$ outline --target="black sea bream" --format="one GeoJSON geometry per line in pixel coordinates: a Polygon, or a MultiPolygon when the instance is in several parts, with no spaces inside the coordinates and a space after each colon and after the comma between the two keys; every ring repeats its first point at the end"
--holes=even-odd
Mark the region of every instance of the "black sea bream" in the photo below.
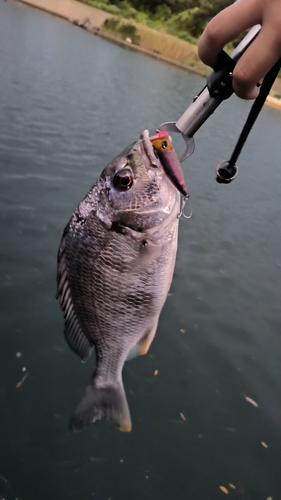
{"type": "Polygon", "coordinates": [[[168,177],[155,152],[149,139],[148,131],[144,131],[141,138],[106,166],[97,182],[76,209],[64,231],[58,254],[57,295],[64,313],[66,341],[73,351],[85,362],[95,346],[96,367],[90,383],[87,388],[70,421],[70,430],[79,430],[104,417],[120,430],[131,431],[131,419],[122,380],[122,371],[125,360],[141,354],[146,354],[154,337],[157,328],[159,316],[171,284],[177,251],[178,216],[180,209],[180,194],[168,177]]]}

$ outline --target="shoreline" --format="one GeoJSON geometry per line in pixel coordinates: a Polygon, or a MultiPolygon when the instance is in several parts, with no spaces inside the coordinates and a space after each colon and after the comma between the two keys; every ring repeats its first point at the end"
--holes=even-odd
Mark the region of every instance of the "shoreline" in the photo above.
{"type": "MultiPolygon", "coordinates": [[[[65,20],[91,33],[99,36],[111,42],[127,48],[131,50],[138,51],[156,59],[163,61],[178,67],[192,72],[204,77],[208,76],[209,68],[201,68],[181,62],[175,59],[171,59],[155,50],[149,50],[149,49],[115,37],[108,33],[100,32],[100,29],[106,19],[113,17],[113,15],[75,0],[14,0],[20,3],[32,7],[65,20]]],[[[266,100],[266,104],[281,109],[281,100],[269,94],[266,100]]],[[[156,31],[160,39],[166,36],[177,38],[156,31]]],[[[275,90],[281,93],[281,78],[277,83],[278,89],[275,90]]],[[[188,43],[180,40],[181,43],[188,43]]]]}
{"type": "Polygon", "coordinates": [[[118,38],[116,38],[107,33],[96,33],[98,36],[121,46],[128,48],[129,50],[136,51],[146,54],[153,58],[166,62],[175,66],[199,75],[205,78],[206,74],[198,68],[194,68],[193,66],[181,63],[178,61],[165,56],[158,53],[145,48],[126,41],[118,38]]]}

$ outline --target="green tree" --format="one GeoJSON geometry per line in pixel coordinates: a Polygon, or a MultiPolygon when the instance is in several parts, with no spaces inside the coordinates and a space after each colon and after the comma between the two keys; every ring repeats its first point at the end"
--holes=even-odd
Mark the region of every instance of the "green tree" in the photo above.
{"type": "Polygon", "coordinates": [[[222,10],[234,2],[231,0],[217,0],[214,2],[210,2],[210,0],[200,0],[199,6],[197,11],[195,12],[193,17],[194,25],[191,29],[190,33],[197,38],[201,34],[209,20],[222,10]]]}

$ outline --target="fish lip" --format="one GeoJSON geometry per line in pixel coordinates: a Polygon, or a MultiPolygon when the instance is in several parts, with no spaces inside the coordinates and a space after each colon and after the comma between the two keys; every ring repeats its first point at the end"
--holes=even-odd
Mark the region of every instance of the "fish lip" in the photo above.
{"type": "Polygon", "coordinates": [[[141,153],[143,160],[144,158],[146,168],[158,168],[162,166],[159,160],[158,156],[156,156],[154,149],[151,142],[149,138],[149,132],[148,130],[144,130],[141,135],[139,140],[137,142],[140,148],[140,153],[141,153]]]}

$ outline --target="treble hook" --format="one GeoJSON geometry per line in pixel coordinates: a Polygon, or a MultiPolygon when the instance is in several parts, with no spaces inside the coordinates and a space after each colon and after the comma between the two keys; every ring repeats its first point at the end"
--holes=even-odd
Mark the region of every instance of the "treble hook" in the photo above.
{"type": "Polygon", "coordinates": [[[180,217],[182,216],[187,219],[190,219],[192,216],[192,210],[191,213],[187,216],[186,214],[185,216],[184,209],[186,204],[189,198],[189,196],[188,194],[182,198],[182,204],[180,212],[177,216],[178,219],[182,218],[180,217]]]}

